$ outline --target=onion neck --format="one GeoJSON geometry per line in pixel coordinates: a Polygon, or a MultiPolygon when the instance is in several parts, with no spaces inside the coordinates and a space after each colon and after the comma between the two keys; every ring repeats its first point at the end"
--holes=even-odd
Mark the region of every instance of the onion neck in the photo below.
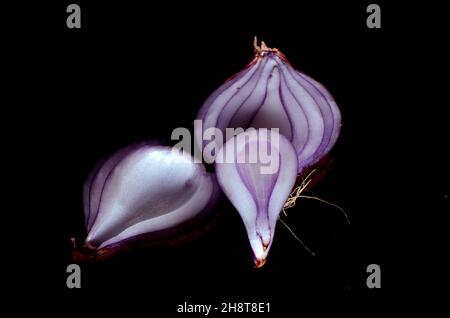
{"type": "Polygon", "coordinates": [[[278,50],[280,49],[275,48],[271,48],[266,45],[264,41],[261,41],[261,45],[259,47],[258,44],[257,38],[255,35],[253,43],[254,48],[255,56],[258,60],[262,58],[268,54],[272,53],[276,55],[286,61],[285,55],[278,50]]]}

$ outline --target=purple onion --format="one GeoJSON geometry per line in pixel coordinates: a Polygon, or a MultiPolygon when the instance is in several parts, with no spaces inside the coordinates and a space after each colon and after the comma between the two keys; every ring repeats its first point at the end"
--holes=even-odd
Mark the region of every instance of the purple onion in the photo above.
{"type": "MultiPolygon", "coordinates": [[[[202,148],[206,146],[202,140],[202,136],[205,130],[211,127],[215,127],[221,130],[225,136],[225,128],[279,128],[280,132],[294,145],[298,158],[298,173],[320,160],[333,147],[339,134],[341,123],[341,117],[340,112],[331,94],[319,83],[303,73],[296,70],[289,64],[285,56],[277,49],[268,48],[263,41],[261,47],[257,46],[255,37],[255,58],[246,68],[233,77],[211,94],[202,107],[197,118],[203,121],[203,126],[195,131],[197,144],[202,148]]],[[[208,160],[212,161],[211,154],[204,154],[208,160]]]]}
{"type": "Polygon", "coordinates": [[[273,130],[268,135],[264,129],[259,129],[257,133],[249,134],[248,130],[228,140],[217,154],[216,159],[216,172],[219,184],[226,195],[239,213],[245,225],[250,243],[254,256],[255,266],[260,267],[264,264],[273,240],[276,224],[280,213],[296,181],[298,164],[297,155],[293,146],[286,138],[273,130]],[[264,169],[264,165],[258,152],[256,162],[251,162],[247,160],[239,160],[239,158],[249,158],[256,150],[261,148],[268,149],[271,156],[277,163],[270,169],[264,169]],[[221,159],[225,157],[229,159],[226,161],[221,159]]]}
{"type": "Polygon", "coordinates": [[[84,245],[93,250],[106,250],[110,247],[116,247],[135,238],[141,237],[151,233],[165,231],[194,218],[207,209],[215,196],[216,182],[213,176],[207,173],[203,165],[193,162],[193,158],[188,154],[175,151],[171,148],[147,143],[143,143],[120,150],[111,156],[89,175],[84,187],[84,201],[85,223],[88,234],[84,245]]]}
{"type": "MultiPolygon", "coordinates": [[[[273,241],[277,220],[294,186],[298,174],[302,174],[304,169],[316,163],[330,151],[339,136],[341,117],[338,107],[329,92],[318,82],[291,67],[286,58],[279,50],[268,48],[263,41],[261,47],[257,46],[255,38],[255,58],[245,69],[237,74],[220,87],[206,100],[198,115],[203,124],[195,127],[195,140],[202,150],[213,142],[217,151],[202,153],[207,161],[216,163],[217,180],[225,194],[237,210],[243,220],[254,256],[255,265],[259,267],[264,264],[273,241]],[[226,128],[245,128],[245,132],[231,137],[221,146],[222,140],[203,141],[204,132],[210,128],[218,128],[227,137],[226,128]],[[260,149],[266,149],[276,163],[274,167],[262,160],[260,149]],[[253,154],[256,161],[248,160],[253,154]],[[268,134],[266,129],[276,128],[268,134]]],[[[202,163],[195,163],[191,156],[168,147],[149,144],[137,144],[119,151],[106,160],[89,175],[84,188],[85,225],[88,233],[84,246],[95,252],[109,250],[150,234],[168,230],[193,219],[209,208],[215,196],[216,185],[214,177],[207,173],[202,163]]]]}

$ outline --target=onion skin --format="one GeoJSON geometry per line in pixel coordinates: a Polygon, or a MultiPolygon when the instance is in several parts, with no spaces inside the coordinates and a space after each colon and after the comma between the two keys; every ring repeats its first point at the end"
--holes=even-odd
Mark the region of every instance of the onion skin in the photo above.
{"type": "Polygon", "coordinates": [[[296,181],[298,164],[296,151],[287,138],[271,130],[269,136],[260,129],[257,134],[253,134],[248,138],[243,137],[247,132],[242,133],[228,140],[218,153],[216,159],[223,158],[224,154],[230,151],[234,153],[234,162],[220,162],[216,160],[216,172],[219,184],[225,194],[239,213],[244,223],[254,257],[255,267],[263,267],[273,241],[276,225],[281,211],[296,181]],[[236,159],[240,153],[250,152],[251,146],[256,144],[259,148],[263,144],[271,149],[271,153],[278,158],[278,168],[270,173],[264,174],[261,169],[262,164],[259,159],[256,163],[240,162],[236,159]]]}
{"type": "MultiPolygon", "coordinates": [[[[294,69],[289,63],[284,55],[277,49],[268,48],[263,42],[261,47],[257,46],[255,38],[255,57],[246,68],[231,78],[208,97],[199,112],[197,118],[203,121],[202,128],[195,131],[196,142],[202,150],[205,146],[202,137],[205,130],[212,127],[219,128],[225,136],[225,128],[279,128],[281,133],[294,145],[298,158],[298,174],[304,169],[316,163],[331,150],[339,135],[341,124],[341,114],[333,98],[324,86],[303,73],[294,69]]],[[[212,157],[207,160],[212,161],[212,157]]]]}
{"type": "Polygon", "coordinates": [[[109,255],[136,241],[146,240],[152,237],[161,237],[182,225],[192,222],[210,210],[216,199],[218,187],[214,176],[206,172],[202,164],[195,163],[190,155],[176,151],[169,147],[160,146],[153,143],[140,143],[120,150],[101,163],[88,177],[83,190],[83,194],[87,235],[84,245],[74,254],[81,254],[89,258],[109,255]]]}

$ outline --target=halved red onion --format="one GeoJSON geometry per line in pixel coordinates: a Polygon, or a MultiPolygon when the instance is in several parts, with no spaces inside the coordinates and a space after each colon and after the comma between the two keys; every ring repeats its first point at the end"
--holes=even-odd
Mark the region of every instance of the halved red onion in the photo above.
{"type": "Polygon", "coordinates": [[[216,172],[219,184],[227,197],[238,211],[245,225],[254,257],[255,264],[258,268],[264,264],[274,238],[275,227],[281,211],[296,181],[298,164],[296,151],[288,139],[274,131],[268,132],[264,129],[260,129],[255,133],[248,134],[249,130],[230,139],[226,142],[216,156],[216,172]],[[257,160],[253,162],[249,161],[250,156],[261,149],[269,149],[270,156],[278,163],[274,165],[269,165],[261,159],[260,152],[256,156],[257,160]]]}
{"type": "Polygon", "coordinates": [[[129,240],[151,233],[167,230],[194,218],[207,208],[212,201],[217,187],[214,177],[206,172],[202,164],[194,163],[192,157],[188,154],[176,151],[171,148],[147,143],[141,143],[118,151],[100,165],[88,178],[84,187],[84,199],[85,221],[88,234],[84,246],[98,250],[119,245],[129,240]]]}
{"type": "MultiPolygon", "coordinates": [[[[204,103],[197,117],[204,122],[195,132],[196,142],[202,150],[206,144],[202,138],[204,131],[209,128],[214,127],[219,128],[225,136],[225,128],[279,128],[280,132],[294,145],[298,158],[298,173],[320,160],[333,147],[339,134],[341,123],[341,117],[340,112],[331,94],[319,83],[303,73],[296,70],[289,64],[285,56],[277,49],[268,48],[263,41],[261,47],[257,46],[255,38],[255,58],[247,67],[216,90],[204,103]]],[[[210,162],[214,159],[212,154],[204,153],[205,158],[210,162]]]]}

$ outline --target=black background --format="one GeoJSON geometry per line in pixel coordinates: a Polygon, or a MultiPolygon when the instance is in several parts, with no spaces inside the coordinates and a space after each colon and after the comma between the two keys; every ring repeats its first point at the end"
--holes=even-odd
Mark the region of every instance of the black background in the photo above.
{"type": "Polygon", "coordinates": [[[82,12],[82,29],[66,29],[66,2],[42,7],[46,13],[30,21],[34,26],[22,52],[32,66],[29,75],[17,80],[32,85],[29,94],[19,93],[17,100],[32,98],[23,109],[21,125],[30,131],[22,141],[37,155],[36,168],[41,174],[33,191],[36,195],[35,211],[45,211],[44,221],[53,231],[40,230],[34,244],[54,257],[38,259],[47,270],[42,276],[56,296],[64,298],[71,309],[93,310],[112,309],[146,310],[148,316],[157,311],[170,315],[184,301],[217,305],[224,301],[271,301],[273,313],[301,312],[313,306],[310,300],[320,299],[323,305],[339,298],[347,309],[359,304],[382,308],[406,290],[407,283],[418,284],[419,275],[411,275],[411,266],[420,269],[430,249],[421,238],[431,229],[427,221],[446,206],[446,157],[438,154],[434,145],[441,145],[440,104],[419,98],[419,89],[428,90],[413,78],[426,68],[421,62],[434,63],[418,53],[419,39],[427,44],[436,33],[426,33],[427,24],[405,7],[395,8],[378,0],[382,10],[382,29],[367,29],[366,22],[368,2],[326,3],[255,2],[248,6],[237,3],[198,4],[188,3],[146,4],[78,1],[82,12]],[[335,98],[342,112],[343,124],[341,135],[332,153],[333,162],[326,176],[310,193],[342,206],[350,217],[350,228],[337,210],[317,202],[299,201],[285,220],[317,255],[313,258],[280,224],[267,264],[261,269],[254,269],[244,227],[234,209],[224,200],[217,206],[211,225],[196,238],[134,250],[97,264],[82,264],[82,290],[68,290],[65,283],[67,264],[71,263],[70,237],[83,238],[82,186],[88,173],[100,159],[136,141],[157,140],[170,145],[170,132],[177,127],[190,127],[205,99],[230,76],[243,68],[253,57],[252,39],[255,35],[270,46],[279,48],[294,66],[325,85],[335,98]],[[366,267],[374,262],[382,268],[382,289],[370,291],[366,286],[366,267]],[[436,137],[426,140],[424,130],[436,137]],[[414,226],[416,219],[424,223],[418,228],[414,226]]]}

